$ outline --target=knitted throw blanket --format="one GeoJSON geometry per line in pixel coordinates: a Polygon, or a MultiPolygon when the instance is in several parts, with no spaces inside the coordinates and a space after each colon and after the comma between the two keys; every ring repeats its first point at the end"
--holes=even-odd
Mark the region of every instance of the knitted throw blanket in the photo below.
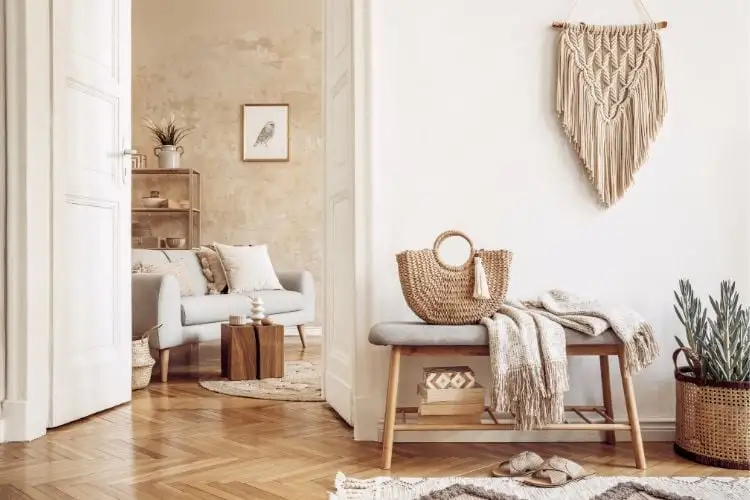
{"type": "Polygon", "coordinates": [[[564,392],[568,390],[567,360],[564,327],[596,337],[610,328],[625,346],[625,365],[629,373],[634,373],[649,365],[660,352],[650,326],[640,315],[628,308],[584,299],[569,293],[554,290],[542,294],[537,300],[521,302],[508,299],[492,318],[483,318],[482,323],[488,328],[491,371],[491,404],[494,411],[512,413],[518,429],[526,430],[564,421],[564,392]]]}

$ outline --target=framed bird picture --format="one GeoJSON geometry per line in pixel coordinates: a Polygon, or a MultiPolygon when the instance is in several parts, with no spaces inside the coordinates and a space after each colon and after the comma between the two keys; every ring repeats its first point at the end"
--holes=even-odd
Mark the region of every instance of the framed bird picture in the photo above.
{"type": "Polygon", "coordinates": [[[289,161],[289,104],[244,104],[243,109],[243,161],[250,162],[280,162],[289,161]]]}

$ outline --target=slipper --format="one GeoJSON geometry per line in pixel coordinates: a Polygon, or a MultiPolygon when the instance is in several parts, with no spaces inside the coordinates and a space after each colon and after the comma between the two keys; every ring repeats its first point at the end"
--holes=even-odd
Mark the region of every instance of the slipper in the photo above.
{"type": "Polygon", "coordinates": [[[546,461],[534,471],[530,478],[521,479],[517,480],[528,485],[547,488],[561,487],[572,482],[578,481],[595,475],[597,473],[584,470],[580,465],[570,460],[555,456],[546,461]]]}
{"type": "Polygon", "coordinates": [[[509,477],[526,476],[540,469],[544,462],[540,456],[533,452],[525,451],[514,456],[509,460],[499,463],[491,472],[492,476],[497,477],[509,477]]]}

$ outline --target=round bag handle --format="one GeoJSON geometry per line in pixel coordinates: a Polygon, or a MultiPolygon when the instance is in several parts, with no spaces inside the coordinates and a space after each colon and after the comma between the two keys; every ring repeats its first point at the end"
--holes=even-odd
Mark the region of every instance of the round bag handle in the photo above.
{"type": "Polygon", "coordinates": [[[443,267],[450,270],[464,270],[470,265],[473,260],[474,254],[475,253],[473,243],[471,239],[467,235],[460,231],[454,230],[449,230],[440,234],[436,239],[433,246],[433,252],[438,263],[443,267]],[[439,255],[439,247],[444,241],[451,237],[462,237],[469,245],[469,257],[466,262],[460,265],[452,265],[448,264],[441,259],[439,255]]]}
{"type": "Polygon", "coordinates": [[[697,379],[701,380],[703,379],[703,375],[700,361],[694,351],[688,347],[680,347],[674,351],[672,357],[675,369],[675,374],[681,373],[677,363],[680,353],[684,353],[686,358],[689,370],[693,372],[697,379]]]}

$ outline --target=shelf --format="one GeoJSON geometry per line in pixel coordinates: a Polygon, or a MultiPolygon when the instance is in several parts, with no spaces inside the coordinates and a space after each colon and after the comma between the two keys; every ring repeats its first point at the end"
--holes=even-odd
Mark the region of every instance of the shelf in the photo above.
{"type": "Polygon", "coordinates": [[[195,213],[200,213],[200,209],[195,208],[189,209],[191,208],[132,208],[132,212],[145,213],[187,213],[191,211],[191,210],[195,213]]]}
{"type": "Polygon", "coordinates": [[[173,169],[149,168],[142,168],[140,169],[133,169],[131,170],[134,175],[141,175],[145,174],[158,175],[162,174],[167,175],[185,175],[194,174],[201,175],[198,171],[194,169],[185,168],[173,169]]]}

